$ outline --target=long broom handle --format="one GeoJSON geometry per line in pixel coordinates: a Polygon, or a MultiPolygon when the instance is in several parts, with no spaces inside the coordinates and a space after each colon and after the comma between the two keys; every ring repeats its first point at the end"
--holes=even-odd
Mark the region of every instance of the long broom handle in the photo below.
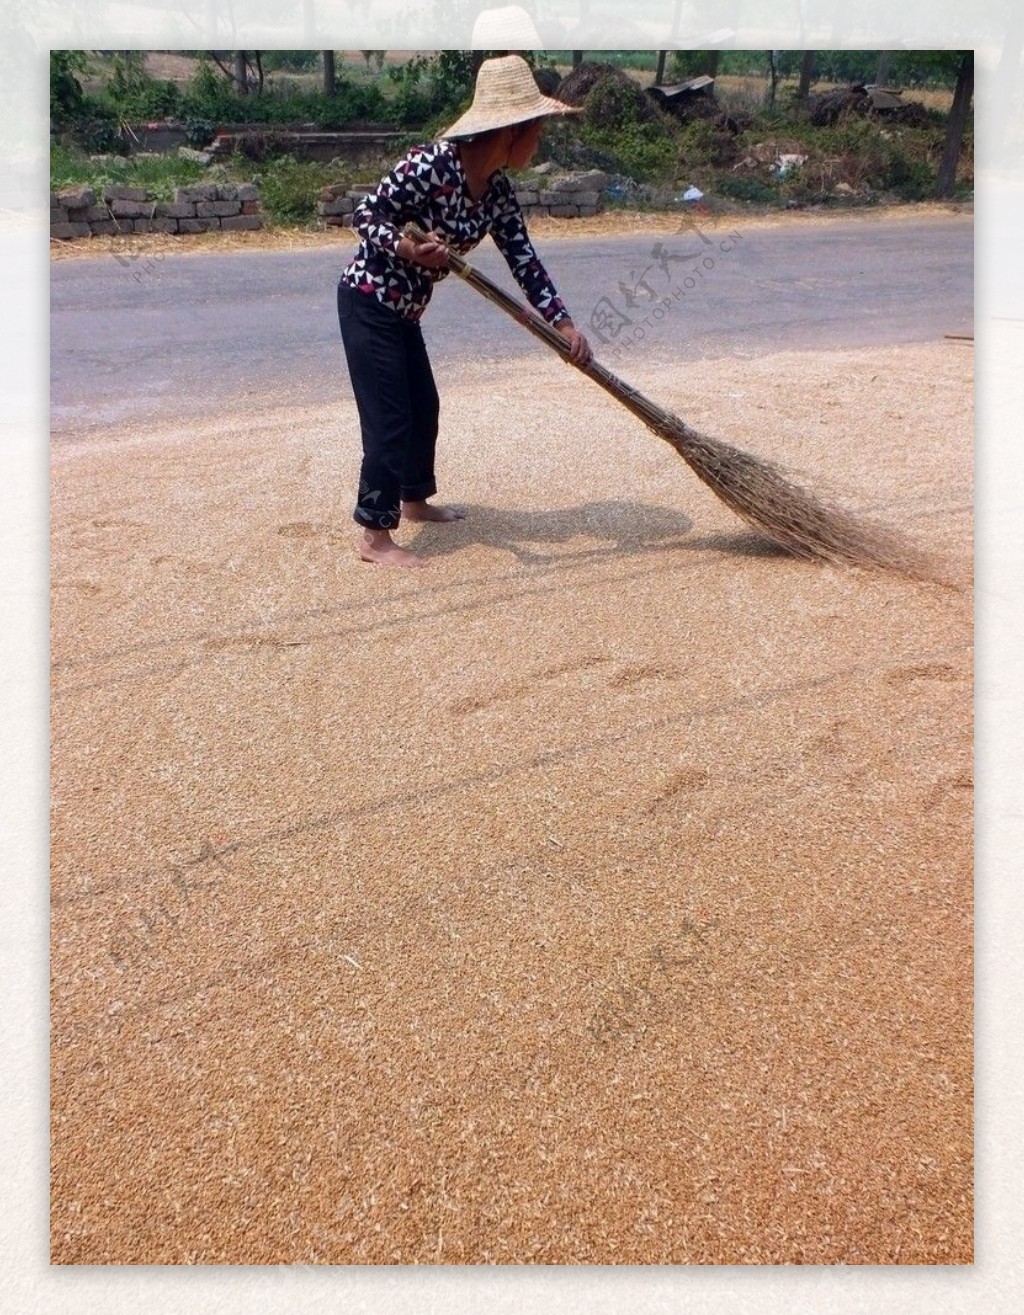
{"type": "MultiPolygon", "coordinates": [[[[675,449],[692,470],[734,511],[754,527],[795,555],[889,570],[920,580],[939,580],[933,564],[881,527],[861,523],[844,511],[820,502],[788,479],[785,472],[730,445],[703,436],[675,416],[650,401],[593,359],[585,365],[576,365],[675,449]]],[[[533,310],[503,291],[449,248],[448,265],[464,280],[572,364],[569,343],[533,310]]],[[[422,228],[411,222],[404,227],[404,235],[417,243],[432,239],[422,228]]]]}
{"type": "MultiPolygon", "coordinates": [[[[676,416],[669,413],[646,398],[593,358],[585,365],[570,361],[570,346],[562,335],[531,308],[518,301],[469,264],[460,254],[448,248],[448,265],[455,273],[582,372],[591,378],[657,432],[667,429],[673,432],[672,446],[678,446],[679,440],[695,440],[700,437],[676,416]]],[[[434,239],[413,221],[404,225],[403,234],[411,240],[422,243],[434,239]]]]}

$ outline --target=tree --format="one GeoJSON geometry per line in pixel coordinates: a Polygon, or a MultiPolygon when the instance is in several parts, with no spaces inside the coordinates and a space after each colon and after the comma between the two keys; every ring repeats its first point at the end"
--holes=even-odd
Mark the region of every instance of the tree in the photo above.
{"type": "Polygon", "coordinates": [[[55,51],[50,51],[50,117],[56,127],[65,127],[74,121],[83,107],[83,90],[75,73],[84,73],[87,68],[86,57],[84,51],[55,51]]]}
{"type": "Polygon", "coordinates": [[[797,97],[800,102],[806,101],[809,94],[813,74],[816,51],[811,50],[803,51],[797,97]]]}
{"type": "Polygon", "coordinates": [[[665,66],[667,51],[660,49],[657,53],[657,63],[653,85],[658,86],[662,85],[664,78],[665,66]]]}
{"type": "Polygon", "coordinates": [[[323,86],[324,94],[328,97],[336,97],[337,90],[335,68],[335,51],[325,49],[322,53],[323,59],[323,86]]]}
{"type": "Polygon", "coordinates": [[[939,199],[947,199],[953,196],[957,166],[973,93],[974,69],[973,51],[965,51],[961,55],[953,101],[948,120],[943,152],[937,178],[936,195],[939,199]]]}
{"type": "Polygon", "coordinates": [[[574,69],[582,65],[584,52],[575,50],[571,52],[572,54],[572,66],[574,69]]]}
{"type": "Polygon", "coordinates": [[[262,94],[265,80],[261,51],[253,51],[251,61],[246,50],[237,50],[232,52],[232,67],[228,67],[224,64],[216,51],[207,52],[212,60],[233,85],[238,95],[248,95],[250,86],[254,86],[257,94],[262,94]],[[250,79],[250,67],[254,76],[250,79]]]}

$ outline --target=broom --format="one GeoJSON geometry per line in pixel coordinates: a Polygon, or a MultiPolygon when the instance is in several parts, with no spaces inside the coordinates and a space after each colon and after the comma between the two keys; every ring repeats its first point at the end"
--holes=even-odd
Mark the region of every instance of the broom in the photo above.
{"type": "MultiPolygon", "coordinates": [[[[700,479],[739,516],[759,532],[796,557],[889,571],[917,579],[935,579],[934,569],[926,558],[884,526],[861,520],[842,508],[822,502],[792,481],[780,466],[697,432],[677,416],[656,405],[592,358],[588,364],[578,367],[676,450],[700,479]]],[[[565,339],[536,312],[514,299],[449,248],[448,267],[567,360],[570,349],[565,339]]],[[[406,223],[403,234],[416,242],[431,240],[431,236],[415,223],[406,223]]]]}

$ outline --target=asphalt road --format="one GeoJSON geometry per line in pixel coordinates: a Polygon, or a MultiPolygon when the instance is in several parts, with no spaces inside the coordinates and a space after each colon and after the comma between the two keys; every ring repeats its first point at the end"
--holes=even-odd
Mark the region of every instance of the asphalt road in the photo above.
{"type": "MultiPolygon", "coordinates": [[[[973,219],[965,214],[914,219],[859,219],[734,230],[723,225],[705,231],[537,241],[539,253],[567,305],[607,365],[628,379],[630,358],[686,360],[919,341],[973,330],[973,219]]],[[[51,426],[54,439],[68,441],[95,431],[275,404],[331,404],[351,398],[334,308],[335,287],[348,247],[292,252],[193,253],[127,261],[111,254],[51,266],[51,426]]],[[[452,277],[437,289],[423,326],[435,366],[520,357],[547,350],[485,299],[452,277]]],[[[515,287],[497,250],[486,242],[470,259],[479,269],[515,292],[515,287]]]]}

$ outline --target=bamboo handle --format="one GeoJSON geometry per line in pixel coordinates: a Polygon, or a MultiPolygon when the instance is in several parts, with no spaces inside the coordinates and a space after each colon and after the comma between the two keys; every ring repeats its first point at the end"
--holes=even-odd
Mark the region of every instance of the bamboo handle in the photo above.
{"type": "MultiPolygon", "coordinates": [[[[473,267],[458,253],[447,248],[449,268],[582,372],[612,395],[658,434],[674,445],[680,440],[693,440],[700,437],[682,421],[650,401],[593,358],[585,365],[571,361],[569,344],[564,337],[531,308],[522,304],[473,267]]],[[[407,222],[402,233],[412,241],[419,243],[435,240],[415,222],[407,222]]]]}
{"type": "MultiPolygon", "coordinates": [[[[462,256],[448,247],[448,264],[450,269],[460,277],[497,304],[525,327],[552,347],[568,360],[570,347],[563,336],[534,311],[518,302],[479,272],[472,268],[462,256]]],[[[434,240],[413,221],[405,225],[403,234],[414,242],[424,242],[434,240]]]]}

